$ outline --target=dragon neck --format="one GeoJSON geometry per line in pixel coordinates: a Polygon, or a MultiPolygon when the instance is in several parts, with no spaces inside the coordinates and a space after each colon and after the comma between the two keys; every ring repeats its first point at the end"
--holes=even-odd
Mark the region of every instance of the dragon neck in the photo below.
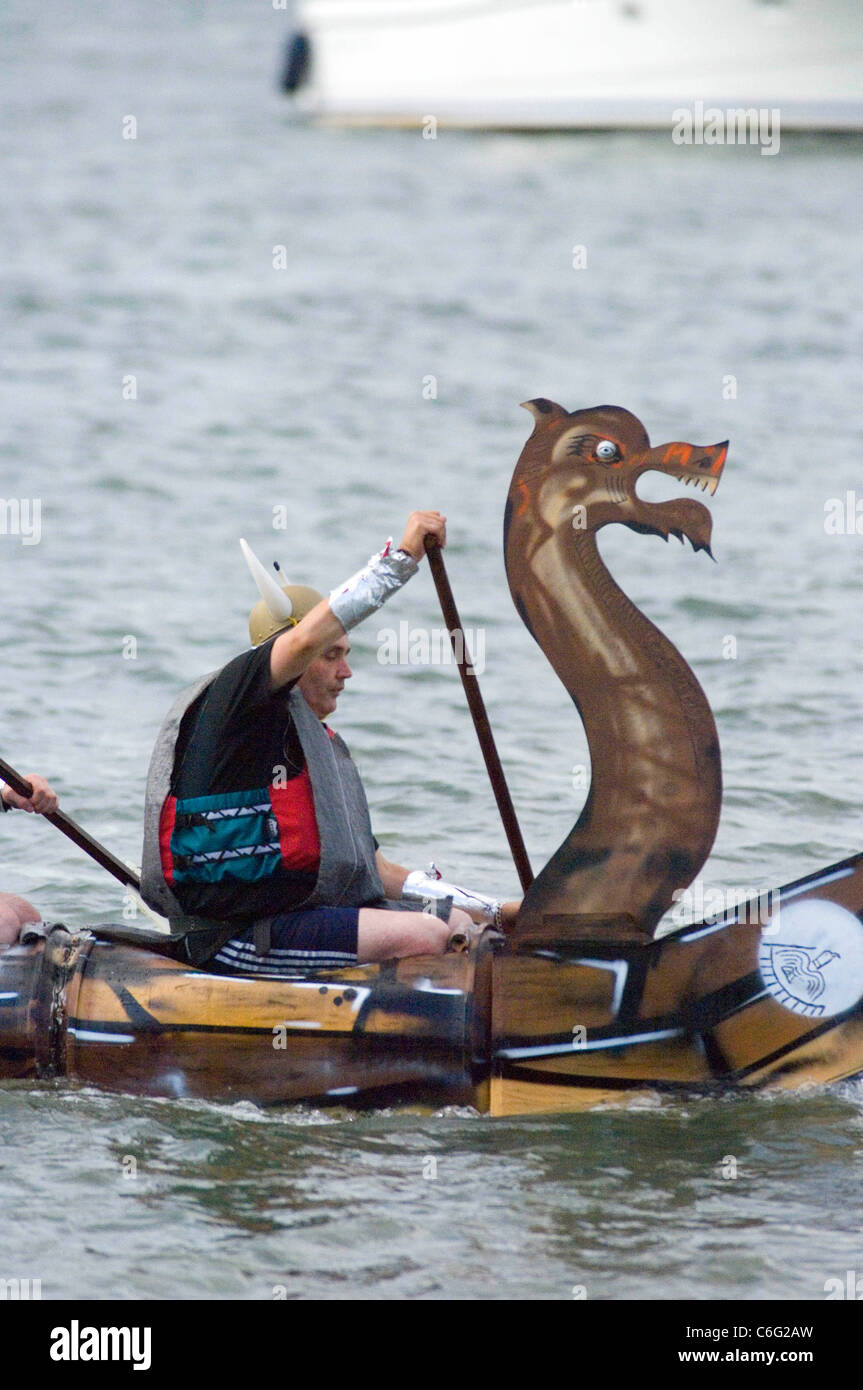
{"type": "Polygon", "coordinates": [[[519,564],[520,583],[513,591],[534,635],[579,710],[585,726],[592,766],[590,793],[578,822],[527,893],[519,922],[535,927],[545,915],[630,916],[641,931],[651,932],[673,901],[674,892],[692,881],[708,856],[716,832],[721,802],[721,776],[718,740],[713,716],[700,685],[678,650],[636,607],[615,582],[599,554],[593,531],[549,530],[527,564],[519,564]]]}

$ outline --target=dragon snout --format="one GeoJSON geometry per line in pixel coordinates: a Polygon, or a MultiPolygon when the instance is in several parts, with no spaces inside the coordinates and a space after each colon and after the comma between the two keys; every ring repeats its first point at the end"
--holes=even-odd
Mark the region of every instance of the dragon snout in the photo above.
{"type": "Polygon", "coordinates": [[[646,451],[641,461],[641,471],[655,469],[675,477],[687,484],[694,484],[713,494],[717,488],[727,456],[728,440],[711,446],[698,446],[679,441],[672,442],[646,451]]]}

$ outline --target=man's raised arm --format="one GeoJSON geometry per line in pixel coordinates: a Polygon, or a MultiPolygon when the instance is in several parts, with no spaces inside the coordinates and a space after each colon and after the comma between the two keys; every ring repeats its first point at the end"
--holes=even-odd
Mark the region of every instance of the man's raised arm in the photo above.
{"type": "Polygon", "coordinates": [[[273,690],[301,677],[312,662],[342,638],[344,634],[374,612],[415,573],[424,554],[424,542],[427,535],[434,536],[442,548],[446,542],[446,518],[436,511],[415,511],[409,517],[403,537],[396,551],[388,545],[361,570],[319,603],[293,627],[279,634],[271,649],[270,666],[273,690]]]}

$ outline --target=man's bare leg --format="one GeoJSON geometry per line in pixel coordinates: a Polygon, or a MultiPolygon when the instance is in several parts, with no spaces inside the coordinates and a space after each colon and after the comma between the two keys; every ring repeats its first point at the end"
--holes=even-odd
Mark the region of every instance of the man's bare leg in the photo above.
{"type": "Polygon", "coordinates": [[[461,930],[469,931],[473,924],[468,914],[458,909],[452,909],[448,923],[428,913],[391,911],[372,908],[361,908],[358,919],[358,961],[363,964],[412,956],[443,954],[454,931],[461,930]]]}
{"type": "Polygon", "coordinates": [[[0,893],[0,946],[12,945],[17,941],[21,927],[27,923],[40,922],[40,915],[28,901],[17,895],[0,893]]]}

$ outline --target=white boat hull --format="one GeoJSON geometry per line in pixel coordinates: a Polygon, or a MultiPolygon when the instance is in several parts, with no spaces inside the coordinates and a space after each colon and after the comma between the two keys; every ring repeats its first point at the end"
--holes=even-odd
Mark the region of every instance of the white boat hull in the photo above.
{"type": "Polygon", "coordinates": [[[295,95],[299,108],[320,118],[346,123],[420,126],[432,116],[440,125],[513,129],[607,128],[616,127],[670,128],[675,109],[701,101],[705,107],[779,108],[783,129],[863,129],[863,11],[856,0],[594,0],[298,0],[296,20],[312,46],[308,79],[295,95]]]}

